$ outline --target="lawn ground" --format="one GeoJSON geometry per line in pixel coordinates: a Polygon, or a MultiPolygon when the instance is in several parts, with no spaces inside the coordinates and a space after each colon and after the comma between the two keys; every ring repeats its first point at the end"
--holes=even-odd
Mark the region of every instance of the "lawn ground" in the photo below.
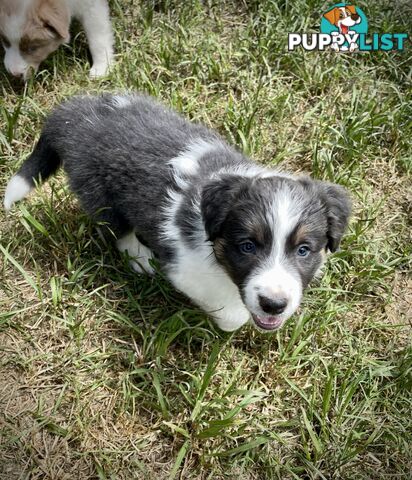
{"type": "MultiPolygon", "coordinates": [[[[355,210],[340,252],[330,258],[323,278],[308,290],[302,307],[282,331],[265,336],[249,327],[230,335],[219,332],[198,309],[192,306],[161,277],[147,278],[133,274],[124,258],[98,238],[60,174],[7,215],[0,211],[0,480],[27,479],[408,479],[412,478],[411,221],[412,104],[410,43],[403,53],[337,54],[333,52],[286,52],[287,32],[317,31],[322,12],[331,6],[318,1],[159,1],[115,0],[110,3],[116,35],[117,64],[109,77],[101,81],[88,80],[87,48],[83,32],[75,26],[71,43],[49,58],[35,79],[23,88],[0,70],[0,195],[9,178],[31,151],[46,114],[63,99],[77,92],[137,90],[152,94],[193,120],[207,123],[262,164],[275,165],[345,185],[351,192],[355,210]]],[[[360,2],[373,32],[411,32],[412,9],[409,2],[360,2]]]]}

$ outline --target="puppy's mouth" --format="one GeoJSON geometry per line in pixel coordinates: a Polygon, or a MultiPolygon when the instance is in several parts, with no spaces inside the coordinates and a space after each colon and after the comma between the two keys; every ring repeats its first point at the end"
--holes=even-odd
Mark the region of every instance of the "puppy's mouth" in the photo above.
{"type": "Polygon", "coordinates": [[[270,331],[279,329],[283,324],[284,320],[284,319],[278,316],[260,316],[253,314],[252,313],[252,317],[255,324],[260,328],[264,330],[270,331]]]}

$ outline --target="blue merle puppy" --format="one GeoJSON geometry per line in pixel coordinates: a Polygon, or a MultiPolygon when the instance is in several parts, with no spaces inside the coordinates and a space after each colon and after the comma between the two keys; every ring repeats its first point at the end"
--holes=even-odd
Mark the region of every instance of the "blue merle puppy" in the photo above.
{"type": "Polygon", "coordinates": [[[44,181],[62,165],[67,174],[72,191],[76,194],[87,213],[114,233],[118,250],[130,254],[132,267],[139,273],[154,274],[151,259],[155,258],[173,285],[213,317],[222,330],[233,331],[249,321],[262,330],[271,331],[279,329],[300,305],[303,290],[321,267],[326,251],[335,252],[347,227],[350,211],[350,201],[344,189],[334,184],[291,175],[258,165],[229,145],[216,133],[201,125],[192,123],[149,97],[136,94],[106,96],[77,96],[62,104],[49,117],[33,152],[7,186],[4,203],[6,210],[29,194],[37,182],[44,181]]]}

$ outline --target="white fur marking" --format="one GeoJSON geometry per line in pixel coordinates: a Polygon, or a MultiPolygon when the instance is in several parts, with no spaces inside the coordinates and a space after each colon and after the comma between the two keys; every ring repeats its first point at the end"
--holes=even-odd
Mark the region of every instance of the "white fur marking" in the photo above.
{"type": "Polygon", "coordinates": [[[17,1],[14,6],[16,10],[11,15],[6,17],[2,19],[2,32],[5,38],[11,43],[15,42],[19,42],[22,35],[22,32],[25,21],[27,7],[30,2],[28,1],[21,2],[17,1]]]}
{"type": "Polygon", "coordinates": [[[9,48],[5,48],[5,53],[4,62],[6,70],[14,76],[22,76],[26,79],[30,65],[21,55],[18,43],[16,42],[12,42],[9,48]]]}
{"type": "Polygon", "coordinates": [[[136,236],[134,230],[117,240],[117,247],[120,252],[127,252],[132,259],[130,262],[131,267],[138,273],[145,273],[151,275],[153,275],[155,272],[149,261],[153,256],[152,251],[147,247],[141,243],[139,241],[136,236]]]}
{"type": "MultiPolygon", "coordinates": [[[[172,244],[175,249],[175,255],[166,272],[169,279],[176,288],[182,292],[205,311],[212,316],[219,327],[225,331],[234,331],[250,320],[250,313],[243,304],[237,287],[221,266],[216,263],[212,246],[207,240],[200,214],[198,220],[199,224],[193,229],[199,232],[197,246],[189,247],[182,237],[180,230],[175,220],[183,199],[182,195],[175,191],[169,189],[168,194],[169,200],[168,204],[164,209],[165,221],[162,236],[172,244]]],[[[192,208],[200,208],[195,203],[192,208]]]]}
{"type": "Polygon", "coordinates": [[[202,156],[211,150],[215,149],[218,145],[209,142],[200,138],[188,144],[187,148],[177,156],[173,158],[168,162],[174,169],[177,175],[193,175],[197,172],[198,168],[198,162],[202,156]]]}
{"type": "Polygon", "coordinates": [[[299,217],[299,206],[296,200],[292,199],[290,190],[285,188],[278,192],[272,206],[267,214],[267,219],[274,236],[273,241],[271,254],[265,263],[255,274],[251,276],[244,290],[245,296],[245,302],[248,308],[257,315],[265,315],[260,306],[259,301],[259,294],[271,299],[282,298],[287,299],[288,303],[286,308],[283,313],[278,316],[283,322],[293,314],[298,307],[302,296],[302,286],[298,273],[284,266],[286,241],[288,237],[295,227],[299,217]]]}
{"type": "Polygon", "coordinates": [[[167,194],[169,201],[167,206],[163,210],[166,219],[164,225],[164,230],[161,235],[167,240],[176,243],[180,241],[181,235],[178,227],[175,222],[175,218],[180,207],[183,199],[182,195],[172,189],[168,189],[167,194]]]}
{"type": "Polygon", "coordinates": [[[296,202],[292,200],[289,189],[282,189],[277,195],[270,209],[270,212],[268,218],[269,225],[272,225],[272,232],[274,232],[274,240],[272,248],[272,252],[274,255],[275,263],[280,263],[283,256],[287,238],[295,227],[300,215],[300,211],[297,207],[296,202]]]}
{"type": "Polygon", "coordinates": [[[129,97],[122,95],[114,95],[112,98],[113,103],[115,107],[121,108],[129,106],[131,104],[131,100],[129,97]]]}
{"type": "Polygon", "coordinates": [[[244,164],[236,165],[231,165],[228,167],[223,167],[218,171],[216,176],[219,176],[223,174],[234,174],[249,178],[258,177],[263,178],[274,177],[293,178],[292,176],[279,170],[264,167],[259,165],[248,164],[244,164]]]}
{"type": "Polygon", "coordinates": [[[76,1],[76,10],[74,13],[75,16],[80,18],[86,33],[93,62],[93,64],[89,74],[90,78],[99,78],[106,75],[110,66],[113,61],[113,42],[114,44],[113,34],[110,22],[110,17],[108,3],[104,0],[76,1]]]}
{"type": "Polygon", "coordinates": [[[249,309],[258,315],[265,315],[260,306],[258,296],[261,295],[270,299],[283,298],[288,301],[286,309],[279,315],[284,321],[292,315],[298,307],[300,303],[302,295],[302,286],[298,275],[294,276],[292,271],[286,270],[281,264],[277,264],[270,268],[261,270],[251,277],[245,289],[245,302],[249,309]]]}
{"type": "Polygon", "coordinates": [[[16,175],[11,178],[6,188],[4,200],[4,208],[8,212],[14,203],[21,200],[27,196],[33,188],[24,178],[19,175],[16,175]]]}
{"type": "Polygon", "coordinates": [[[190,298],[207,313],[213,317],[219,328],[225,331],[234,331],[249,321],[250,313],[243,304],[237,287],[223,269],[214,260],[212,246],[205,244],[194,249],[188,248],[180,241],[177,250],[177,255],[169,269],[167,276],[175,287],[190,298]]]}

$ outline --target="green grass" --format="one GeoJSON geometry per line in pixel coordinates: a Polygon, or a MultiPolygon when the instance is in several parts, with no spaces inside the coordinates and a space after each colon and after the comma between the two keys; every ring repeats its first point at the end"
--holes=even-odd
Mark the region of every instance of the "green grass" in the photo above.
{"type": "MultiPolygon", "coordinates": [[[[340,251],[330,258],[323,278],[308,289],[301,309],[280,332],[264,336],[248,326],[231,335],[221,333],[160,275],[151,279],[133,274],[124,258],[100,240],[67,187],[62,173],[7,215],[0,213],[0,479],[8,479],[335,479],[410,479],[412,468],[411,232],[412,94],[410,45],[405,52],[344,55],[286,50],[287,31],[316,31],[326,4],[314,1],[186,2],[173,1],[145,2],[112,0],[111,7],[116,35],[117,64],[108,78],[95,83],[88,79],[87,47],[82,29],[74,29],[72,42],[51,56],[35,79],[23,87],[0,70],[0,191],[33,147],[46,114],[63,99],[79,91],[95,92],[136,89],[155,95],[190,118],[207,123],[260,162],[338,182],[350,189],[355,206],[351,224],[340,251]]],[[[369,18],[371,32],[411,32],[411,12],[407,2],[358,2],[369,18]]]]}

